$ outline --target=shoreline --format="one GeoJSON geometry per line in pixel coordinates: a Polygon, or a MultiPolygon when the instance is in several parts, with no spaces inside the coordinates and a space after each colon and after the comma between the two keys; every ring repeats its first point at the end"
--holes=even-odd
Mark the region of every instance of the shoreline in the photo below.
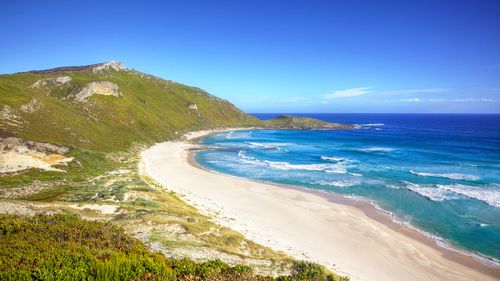
{"type": "Polygon", "coordinates": [[[445,240],[439,237],[432,236],[414,226],[399,222],[398,217],[381,208],[364,198],[352,198],[331,192],[290,185],[279,184],[271,182],[254,180],[236,176],[221,173],[204,167],[196,161],[195,156],[197,152],[205,149],[189,150],[188,162],[191,166],[219,175],[237,178],[275,186],[279,188],[285,188],[314,194],[319,196],[324,197],[334,204],[339,204],[354,207],[362,211],[368,217],[379,222],[400,233],[404,234],[408,237],[423,243],[434,248],[442,253],[446,257],[451,260],[472,268],[476,268],[479,271],[493,276],[500,271],[500,265],[494,260],[488,257],[463,249],[459,249],[445,240]],[[438,242],[444,242],[446,246],[439,245],[438,242]]]}
{"type": "MultiPolygon", "coordinates": [[[[331,252],[337,257],[330,257],[325,249],[310,250],[319,244],[307,240],[307,236],[316,234],[305,229],[293,239],[287,239],[286,229],[295,226],[284,224],[284,231],[275,230],[270,236],[261,232],[264,223],[268,224],[270,220],[264,221],[255,217],[252,211],[238,209],[238,205],[234,206],[229,202],[218,202],[225,200],[224,195],[206,194],[207,190],[193,190],[200,187],[194,186],[190,189],[180,188],[172,188],[175,192],[180,194],[183,200],[199,209],[203,213],[212,217],[219,223],[240,232],[253,241],[284,252],[297,259],[306,259],[321,263],[340,274],[346,274],[355,280],[372,280],[376,275],[378,280],[441,280],[451,278],[455,280],[496,280],[500,273],[500,268],[485,263],[474,256],[462,252],[458,249],[452,249],[438,245],[436,240],[409,226],[396,222],[394,216],[378,208],[368,201],[349,198],[342,195],[303,188],[250,180],[220,173],[206,169],[197,163],[194,156],[199,148],[192,143],[208,134],[232,129],[195,132],[190,134],[185,142],[170,142],[170,149],[176,148],[181,150],[176,152],[177,159],[185,163],[177,163],[185,169],[189,169],[186,164],[191,167],[189,174],[193,174],[196,170],[205,173],[203,177],[227,183],[226,189],[219,187],[221,192],[230,191],[235,195],[239,191],[227,190],[232,185],[248,185],[239,189],[244,195],[256,197],[243,200],[247,203],[258,205],[274,210],[278,203],[288,203],[277,209],[287,209],[281,214],[273,214],[278,218],[287,219],[297,206],[286,205],[301,203],[298,207],[311,214],[321,217],[315,221],[329,224],[329,227],[315,224],[305,221],[299,222],[323,234],[318,236],[325,243],[337,244],[340,253],[331,252]],[[343,244],[342,239],[350,240],[351,234],[330,234],[338,237],[330,237],[328,232],[336,228],[337,223],[343,223],[345,232],[351,231],[361,239],[343,244]],[[379,264],[394,267],[401,267],[404,259],[405,268],[377,271],[379,264]],[[352,249],[372,251],[369,253],[360,252],[353,255],[352,249]],[[268,193],[262,198],[262,192],[255,188],[265,188],[268,193]],[[321,209],[331,209],[327,214],[319,215],[321,209]],[[364,257],[365,262],[356,260],[357,256],[364,257]],[[266,195],[276,195],[273,202],[266,195]],[[300,245],[294,249],[293,241],[300,245]],[[337,266],[332,266],[330,262],[335,262],[337,266]],[[208,197],[199,199],[200,195],[208,197]],[[284,239],[290,241],[274,241],[284,239]],[[363,267],[376,267],[367,269],[363,267]]],[[[171,190],[171,182],[146,167],[146,172],[159,183],[171,190]]],[[[296,231],[301,232],[301,227],[295,227],[296,231]]],[[[239,128],[246,130],[251,130],[256,128],[239,128]]],[[[190,184],[198,184],[195,179],[190,184]]]]}

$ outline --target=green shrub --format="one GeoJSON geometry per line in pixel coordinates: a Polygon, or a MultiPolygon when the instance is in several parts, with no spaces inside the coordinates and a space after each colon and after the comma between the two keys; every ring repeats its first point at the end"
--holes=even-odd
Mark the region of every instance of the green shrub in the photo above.
{"type": "Polygon", "coordinates": [[[308,280],[321,281],[325,280],[330,281],[346,281],[350,279],[348,277],[344,277],[336,276],[330,273],[326,272],[325,268],[318,264],[311,262],[303,261],[299,261],[293,263],[292,269],[291,280],[308,280]]]}
{"type": "MultiPolygon", "coordinates": [[[[0,280],[138,280],[250,280],[276,280],[272,278],[254,275],[250,267],[242,265],[230,266],[219,260],[212,260],[200,263],[187,259],[169,259],[159,253],[151,253],[139,240],[124,233],[123,229],[109,222],[86,221],[72,215],[62,215],[39,215],[31,217],[7,215],[0,215],[0,280]]],[[[293,266],[293,275],[276,278],[283,281],[294,280],[346,280],[327,274],[321,266],[310,262],[296,262],[293,266]]]]}

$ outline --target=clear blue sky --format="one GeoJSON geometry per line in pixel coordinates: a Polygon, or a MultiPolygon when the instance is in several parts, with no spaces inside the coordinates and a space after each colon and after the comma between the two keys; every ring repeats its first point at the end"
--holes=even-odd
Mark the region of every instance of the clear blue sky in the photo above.
{"type": "Polygon", "coordinates": [[[112,60],[122,61],[126,66],[165,78],[200,87],[218,96],[228,99],[247,112],[500,112],[500,1],[473,0],[433,1],[217,1],[27,1],[18,0],[0,2],[0,74],[68,65],[82,65],[112,60]]]}

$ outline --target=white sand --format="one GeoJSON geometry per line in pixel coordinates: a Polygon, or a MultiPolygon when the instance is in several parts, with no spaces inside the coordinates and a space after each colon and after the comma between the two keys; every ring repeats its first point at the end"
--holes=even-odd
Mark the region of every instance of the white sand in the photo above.
{"type": "MultiPolygon", "coordinates": [[[[188,162],[189,149],[196,146],[185,142],[168,142],[158,144],[143,152],[141,166],[142,171],[170,190],[180,195],[183,200],[196,207],[202,212],[211,216],[219,223],[244,234],[251,240],[284,252],[299,259],[305,259],[318,262],[334,269],[338,273],[349,275],[354,280],[496,280],[493,276],[484,274],[470,267],[446,258],[439,250],[421,241],[412,238],[384,224],[369,217],[360,209],[347,205],[332,203],[322,196],[301,190],[260,183],[234,177],[218,174],[195,167],[188,162]]],[[[208,132],[191,134],[191,137],[198,137],[208,132]]]]}
{"type": "Polygon", "coordinates": [[[112,214],[116,213],[119,207],[120,206],[114,205],[109,205],[91,204],[75,204],[71,205],[68,205],[72,208],[80,210],[84,210],[86,209],[95,211],[99,212],[103,214],[112,214]]]}

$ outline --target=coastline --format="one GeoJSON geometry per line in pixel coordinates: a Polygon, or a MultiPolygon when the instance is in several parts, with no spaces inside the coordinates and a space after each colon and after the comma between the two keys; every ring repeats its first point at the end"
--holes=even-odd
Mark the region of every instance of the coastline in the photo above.
{"type": "MultiPolygon", "coordinates": [[[[319,262],[341,274],[345,274],[356,280],[497,280],[500,271],[497,267],[484,264],[472,256],[438,245],[435,240],[412,228],[394,221],[394,217],[378,209],[367,201],[352,199],[336,194],[271,183],[253,181],[208,170],[200,166],[194,159],[194,149],[199,150],[193,142],[207,134],[228,130],[197,131],[189,134],[184,142],[171,142],[158,144],[145,151],[142,156],[144,172],[168,189],[180,195],[183,200],[199,209],[203,213],[214,218],[219,223],[240,232],[255,242],[283,251],[292,257],[319,262]],[[324,245],[332,245],[331,249],[324,245]]],[[[237,128],[247,130],[256,128],[237,128]]]]}

